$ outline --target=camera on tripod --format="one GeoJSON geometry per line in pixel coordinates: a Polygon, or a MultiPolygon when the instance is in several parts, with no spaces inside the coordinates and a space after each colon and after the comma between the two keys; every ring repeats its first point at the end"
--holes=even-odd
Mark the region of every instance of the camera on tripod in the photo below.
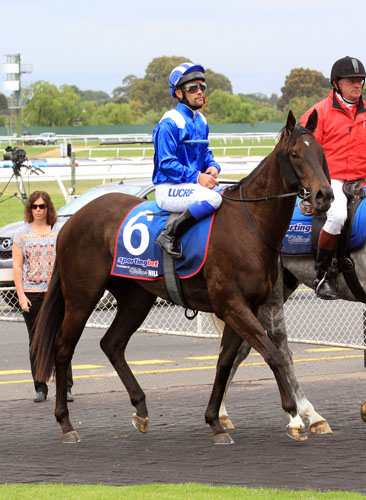
{"type": "Polygon", "coordinates": [[[9,160],[13,162],[13,170],[15,174],[19,174],[22,165],[27,159],[27,155],[26,151],[17,147],[6,146],[4,154],[3,152],[3,159],[5,160],[9,160]]]}

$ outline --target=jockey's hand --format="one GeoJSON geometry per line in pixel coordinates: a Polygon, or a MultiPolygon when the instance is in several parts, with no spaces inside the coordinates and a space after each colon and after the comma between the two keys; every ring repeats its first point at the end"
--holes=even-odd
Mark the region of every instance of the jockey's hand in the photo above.
{"type": "Polygon", "coordinates": [[[197,182],[204,187],[211,189],[212,189],[216,186],[219,185],[219,181],[209,173],[201,173],[199,174],[197,182]]]}
{"type": "Polygon", "coordinates": [[[206,171],[205,172],[205,173],[210,175],[214,177],[216,179],[218,175],[218,169],[214,166],[210,166],[212,167],[208,167],[206,171]]]}

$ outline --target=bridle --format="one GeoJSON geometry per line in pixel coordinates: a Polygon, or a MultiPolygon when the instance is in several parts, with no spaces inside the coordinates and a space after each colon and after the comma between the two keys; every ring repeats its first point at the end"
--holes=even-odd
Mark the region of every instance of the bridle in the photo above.
{"type": "MultiPolygon", "coordinates": [[[[242,202],[242,207],[253,229],[257,236],[268,248],[277,253],[281,251],[282,243],[276,248],[267,241],[264,238],[259,232],[255,224],[246,207],[245,203],[252,202],[259,202],[268,201],[281,198],[293,197],[295,196],[307,201],[311,196],[311,192],[304,187],[300,185],[300,180],[291,163],[290,160],[283,147],[275,153],[279,162],[280,167],[282,171],[285,182],[289,190],[296,189],[296,191],[291,191],[287,193],[252,199],[247,199],[243,197],[243,186],[247,178],[246,178],[239,182],[239,198],[233,198],[224,193],[222,195],[223,198],[233,202],[242,202]]],[[[329,173],[325,157],[324,155],[323,160],[323,167],[328,180],[330,181],[329,173]]],[[[307,134],[308,132],[305,128],[301,127],[301,134],[307,134]]],[[[268,157],[268,156],[262,160],[258,167],[264,164],[268,157]]]]}

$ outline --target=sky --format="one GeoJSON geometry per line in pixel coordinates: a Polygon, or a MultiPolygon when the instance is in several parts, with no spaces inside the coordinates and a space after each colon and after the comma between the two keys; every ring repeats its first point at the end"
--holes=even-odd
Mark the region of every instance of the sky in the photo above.
{"type": "Polygon", "coordinates": [[[275,92],[279,97],[286,78],[293,68],[310,68],[321,72],[328,78],[333,62],[347,55],[359,58],[366,66],[366,49],[364,23],[366,12],[366,0],[307,0],[303,2],[291,0],[182,0],[178,2],[155,0],[60,0],[56,1],[44,0],[0,0],[1,24],[1,81],[6,78],[2,70],[6,54],[21,54],[23,65],[32,65],[33,73],[21,75],[24,84],[45,80],[59,87],[63,84],[76,85],[82,90],[102,90],[110,94],[129,73],[142,78],[149,63],[155,58],[163,56],[182,56],[228,77],[232,84],[234,94],[260,92],[270,96],[275,92]]]}

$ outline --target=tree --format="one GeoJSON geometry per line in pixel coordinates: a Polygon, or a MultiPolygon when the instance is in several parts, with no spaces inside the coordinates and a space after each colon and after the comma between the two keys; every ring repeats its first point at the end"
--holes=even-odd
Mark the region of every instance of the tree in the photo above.
{"type": "Polygon", "coordinates": [[[248,102],[242,102],[240,96],[230,94],[219,89],[216,89],[209,97],[206,109],[207,115],[209,117],[210,123],[253,123],[253,117],[252,113],[253,105],[248,102]]]}
{"type": "Polygon", "coordinates": [[[23,114],[23,120],[25,125],[32,126],[59,126],[79,124],[82,111],[81,99],[79,95],[75,93],[73,87],[66,85],[61,86],[59,90],[56,86],[45,81],[38,81],[31,87],[31,97],[24,109],[23,114]]]}
{"type": "Polygon", "coordinates": [[[112,97],[115,102],[128,102],[129,96],[130,98],[130,94],[132,83],[138,78],[134,75],[132,74],[128,74],[122,81],[122,86],[116,87],[112,92],[112,97]]]}
{"type": "Polygon", "coordinates": [[[8,109],[8,102],[6,96],[2,93],[0,93],[0,113],[3,113],[7,111],[8,109]]]}
{"type": "Polygon", "coordinates": [[[305,95],[301,97],[295,97],[291,99],[285,108],[284,113],[286,116],[291,109],[298,122],[302,115],[312,106],[318,102],[320,98],[317,96],[306,97],[305,95]]]}
{"type": "Polygon", "coordinates": [[[320,98],[324,97],[328,94],[331,87],[329,80],[323,76],[321,72],[315,70],[300,68],[294,68],[286,78],[285,84],[281,89],[282,95],[277,104],[278,108],[283,111],[292,98],[305,96],[306,97],[317,96],[320,98]]]}
{"type": "Polygon", "coordinates": [[[105,104],[101,106],[95,107],[91,115],[88,119],[88,124],[93,125],[111,125],[128,124],[132,123],[132,116],[129,104],[123,103],[109,103],[105,104]]]}

